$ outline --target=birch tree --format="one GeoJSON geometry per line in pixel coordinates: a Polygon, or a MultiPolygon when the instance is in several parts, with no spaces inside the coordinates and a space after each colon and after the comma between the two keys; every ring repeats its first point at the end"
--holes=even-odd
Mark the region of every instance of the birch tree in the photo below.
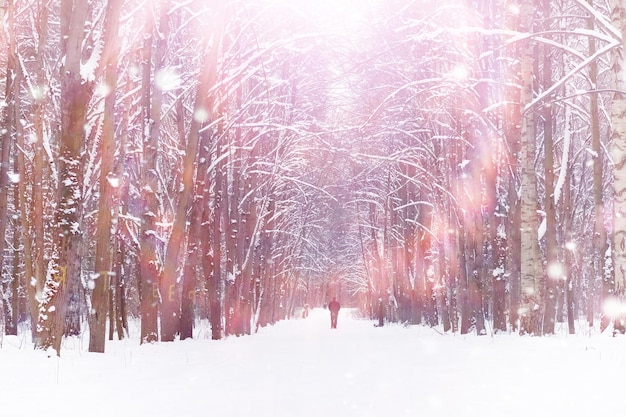
{"type": "MultiPolygon", "coordinates": [[[[557,245],[556,207],[555,196],[554,174],[555,168],[553,126],[554,122],[552,102],[543,102],[542,117],[544,148],[544,179],[545,193],[544,197],[546,238],[545,245],[547,268],[547,274],[545,282],[545,307],[542,330],[543,334],[554,334],[555,328],[557,297],[557,286],[563,277],[558,257],[559,253],[557,245]]],[[[546,45],[542,45],[543,57],[541,78],[543,89],[548,90],[552,84],[552,73],[550,48],[546,45]]],[[[546,32],[550,30],[551,12],[551,1],[544,1],[542,5],[543,28],[546,32]]],[[[549,101],[552,96],[548,96],[545,100],[549,101]]]]}
{"type": "Polygon", "coordinates": [[[522,121],[520,135],[521,201],[521,281],[520,332],[523,334],[540,335],[542,331],[541,322],[543,314],[543,304],[541,291],[542,273],[542,264],[538,242],[538,232],[537,209],[538,203],[535,164],[536,146],[534,112],[531,106],[533,95],[533,63],[536,58],[534,44],[528,37],[532,31],[534,8],[532,0],[524,0],[519,3],[519,31],[523,37],[521,51],[521,84],[520,105],[523,109],[522,121]]]}

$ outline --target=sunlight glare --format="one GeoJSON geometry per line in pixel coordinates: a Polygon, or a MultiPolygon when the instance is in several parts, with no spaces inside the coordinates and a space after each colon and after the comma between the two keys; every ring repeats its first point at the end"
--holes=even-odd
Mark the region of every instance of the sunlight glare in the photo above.
{"type": "Polygon", "coordinates": [[[520,11],[520,9],[518,5],[512,4],[508,7],[509,14],[510,13],[513,15],[519,15],[520,11]]]}
{"type": "Polygon", "coordinates": [[[613,318],[625,315],[626,313],[626,306],[615,297],[611,297],[604,302],[603,307],[603,312],[608,316],[613,318]]]}
{"type": "Polygon", "coordinates": [[[294,6],[302,13],[323,33],[339,35],[346,38],[350,38],[358,32],[362,26],[367,20],[362,13],[365,7],[369,7],[369,3],[358,0],[273,0],[278,4],[286,4],[290,6],[294,6]]]}
{"type": "Polygon", "coordinates": [[[112,91],[111,87],[106,83],[102,82],[104,83],[99,83],[96,89],[95,94],[101,97],[107,97],[112,91]]]}
{"type": "Polygon", "coordinates": [[[554,262],[554,263],[549,264],[547,270],[548,277],[553,280],[558,280],[563,279],[564,275],[563,274],[563,269],[562,265],[558,262],[554,262]]]}
{"type": "Polygon", "coordinates": [[[207,110],[203,108],[200,108],[195,111],[193,116],[195,120],[199,123],[203,123],[209,120],[209,114],[207,110]]]}
{"type": "Polygon", "coordinates": [[[40,101],[46,98],[48,94],[49,90],[50,89],[46,86],[37,85],[33,85],[30,90],[31,97],[36,101],[40,101]]]}
{"type": "Polygon", "coordinates": [[[179,74],[173,69],[165,68],[166,69],[159,70],[155,76],[155,84],[162,92],[173,90],[178,88],[182,85],[182,80],[179,74]]]}
{"type": "Polygon", "coordinates": [[[447,75],[448,78],[457,83],[464,83],[468,80],[469,76],[469,71],[467,67],[463,65],[458,65],[450,71],[447,75]]]}

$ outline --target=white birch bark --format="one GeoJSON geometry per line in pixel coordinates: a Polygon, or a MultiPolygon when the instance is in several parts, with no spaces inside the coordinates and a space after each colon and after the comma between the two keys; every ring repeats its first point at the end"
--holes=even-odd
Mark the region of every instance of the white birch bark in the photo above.
{"type": "MultiPolygon", "coordinates": [[[[533,94],[533,73],[534,49],[530,40],[524,40],[521,59],[521,83],[520,106],[524,109],[523,113],[520,136],[521,198],[521,291],[520,316],[520,333],[525,334],[541,335],[541,318],[543,314],[543,306],[540,287],[542,267],[538,241],[538,228],[537,209],[538,205],[537,186],[537,181],[534,164],[536,151],[534,117],[532,110],[527,107],[532,102],[533,94]]],[[[532,0],[525,0],[520,3],[520,32],[531,32],[534,9],[532,0]]]]}

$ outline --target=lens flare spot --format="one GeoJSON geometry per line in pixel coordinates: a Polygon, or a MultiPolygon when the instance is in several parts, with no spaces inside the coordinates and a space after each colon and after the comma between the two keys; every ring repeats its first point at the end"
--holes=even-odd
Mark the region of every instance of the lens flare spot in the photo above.
{"type": "Polygon", "coordinates": [[[563,273],[563,268],[561,264],[557,262],[552,262],[554,263],[549,264],[547,270],[548,277],[553,280],[558,280],[563,279],[564,274],[563,273]]]}
{"type": "Polygon", "coordinates": [[[626,306],[616,298],[609,298],[604,302],[603,307],[603,311],[608,317],[614,318],[626,315],[626,306]]]}
{"type": "Polygon", "coordinates": [[[469,71],[467,67],[462,65],[459,65],[452,69],[448,74],[448,78],[449,78],[453,81],[459,83],[463,83],[467,81],[469,77],[469,71]]]}
{"type": "Polygon", "coordinates": [[[168,68],[157,71],[155,78],[155,84],[160,90],[164,91],[168,91],[180,88],[182,81],[180,76],[175,70],[168,68]]]}

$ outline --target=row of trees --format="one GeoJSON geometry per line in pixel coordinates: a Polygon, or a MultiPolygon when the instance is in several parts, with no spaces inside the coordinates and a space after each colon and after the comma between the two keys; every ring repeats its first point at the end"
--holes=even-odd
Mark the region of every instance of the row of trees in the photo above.
{"type": "Polygon", "coordinates": [[[617,269],[622,268],[618,248],[620,224],[604,204],[613,204],[619,176],[606,175],[618,169],[621,115],[609,117],[609,109],[619,109],[622,88],[616,82],[622,57],[620,3],[605,11],[601,5],[579,1],[457,2],[441,5],[422,4],[391,15],[370,45],[381,44],[361,76],[367,84],[362,102],[373,103],[364,123],[365,138],[379,146],[383,136],[385,147],[378,159],[382,172],[375,187],[384,193],[368,194],[370,212],[360,209],[372,228],[383,233],[372,233],[369,268],[379,294],[402,319],[414,322],[442,323],[445,329],[486,333],[489,323],[494,331],[518,330],[523,334],[554,333],[555,323],[567,320],[570,333],[579,314],[585,313],[590,326],[601,315],[604,329],[610,317],[602,311],[602,304],[613,295],[623,297],[620,271],[614,280],[613,258],[617,269]]]}
{"type": "Polygon", "coordinates": [[[208,317],[214,338],[250,333],[253,329],[293,314],[301,287],[323,272],[323,260],[311,259],[328,208],[322,202],[331,198],[324,189],[323,154],[316,142],[324,120],[325,64],[310,52],[318,41],[310,34],[289,33],[286,38],[276,37],[282,17],[311,26],[298,10],[270,5],[197,1],[184,4],[169,2],[9,2],[3,9],[3,84],[7,89],[3,107],[3,226],[6,230],[3,289],[6,332],[15,333],[20,322],[29,321],[36,346],[60,351],[62,336],[83,332],[82,319],[87,318],[91,351],[104,351],[107,326],[111,337],[128,335],[128,314],[141,317],[141,342],[190,337],[196,316],[208,317]]]}
{"type": "Polygon", "coordinates": [[[128,315],[141,318],[141,342],[191,337],[196,318],[209,319],[213,338],[244,334],[291,315],[302,304],[320,305],[336,294],[373,315],[379,302],[387,306],[387,319],[435,325],[457,332],[518,331],[524,334],[554,333],[556,323],[567,320],[570,333],[582,313],[591,326],[610,295],[623,296],[625,255],[622,194],[623,90],[622,1],[610,7],[581,0],[451,1],[436,5],[427,0],[360,2],[325,16],[316,2],[123,0],[101,2],[4,0],[0,5],[0,86],[4,92],[1,109],[0,216],[3,322],[8,333],[17,333],[20,322],[29,324],[37,348],[60,350],[63,336],[81,334],[87,321],[91,351],[104,352],[106,338],[128,336],[128,315]]]}
{"type": "Polygon", "coordinates": [[[612,317],[602,309],[606,301],[623,299],[623,234],[620,179],[622,130],[622,30],[623,4],[615,2],[608,11],[603,5],[578,1],[525,1],[518,2],[470,1],[448,2],[445,6],[422,3],[417,7],[398,8],[396,14],[391,13],[374,39],[361,77],[366,87],[360,101],[370,107],[362,126],[363,139],[374,146],[364,153],[368,171],[377,148],[380,175],[375,176],[377,194],[360,185],[354,203],[370,201],[359,210],[373,230],[366,265],[372,277],[368,283],[401,319],[415,322],[442,323],[446,330],[486,334],[489,323],[494,331],[512,330],[534,335],[555,333],[555,323],[567,320],[568,330],[573,333],[575,320],[584,312],[590,327],[599,316],[604,330],[612,317]]]}

